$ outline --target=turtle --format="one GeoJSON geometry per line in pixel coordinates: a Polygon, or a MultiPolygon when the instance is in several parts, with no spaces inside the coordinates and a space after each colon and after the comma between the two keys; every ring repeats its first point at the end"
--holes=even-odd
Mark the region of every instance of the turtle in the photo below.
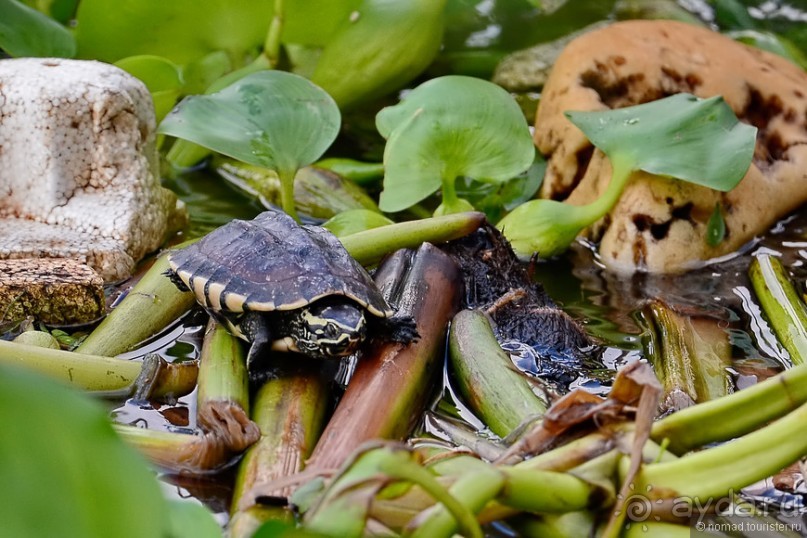
{"type": "Polygon", "coordinates": [[[283,212],[269,210],[250,220],[233,220],[205,236],[197,242],[168,254],[169,268],[165,273],[179,289],[192,291],[200,304],[233,335],[251,343],[247,356],[249,368],[267,345],[276,350],[297,352],[318,359],[340,358],[352,354],[370,334],[392,341],[408,343],[418,338],[416,326],[412,317],[399,315],[386,301],[368,273],[345,249],[342,244],[331,232],[320,226],[302,225],[283,212]]]}

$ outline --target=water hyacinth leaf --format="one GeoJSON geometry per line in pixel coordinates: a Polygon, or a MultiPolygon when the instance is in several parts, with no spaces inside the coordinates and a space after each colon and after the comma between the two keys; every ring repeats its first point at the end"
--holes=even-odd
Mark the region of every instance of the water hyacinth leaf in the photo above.
{"type": "Polygon", "coordinates": [[[20,368],[0,365],[0,418],[5,428],[14,433],[0,437],[0,456],[7,464],[0,467],[0,518],[5,536],[52,536],[83,538],[165,536],[169,526],[168,513],[157,482],[143,459],[116,435],[102,406],[63,385],[20,368]]]}
{"type": "Polygon", "coordinates": [[[351,13],[359,8],[361,0],[297,0],[284,3],[284,24],[282,32],[282,42],[321,47],[325,45],[330,41],[341,24],[350,18],[351,13]],[[312,16],[315,12],[316,16],[312,16]]]}
{"type": "Polygon", "coordinates": [[[259,49],[265,38],[273,12],[273,2],[242,2],[230,0],[173,0],[169,2],[158,0],[117,0],[111,10],[108,0],[81,0],[76,17],[76,37],[80,57],[112,62],[128,56],[150,54],[163,56],[180,65],[199,59],[215,51],[225,51],[233,61],[241,61],[259,49]]]}
{"type": "Polygon", "coordinates": [[[182,75],[179,68],[169,60],[163,57],[150,55],[141,55],[124,58],[114,64],[141,80],[146,86],[151,94],[155,109],[155,114],[157,122],[161,121],[175,105],[183,86],[182,75]]]}
{"type": "Polygon", "coordinates": [[[325,92],[306,79],[290,73],[275,71],[265,71],[251,74],[216,94],[186,97],[160,124],[159,132],[187,140],[247,163],[272,169],[281,172],[292,172],[317,160],[331,144],[339,132],[341,117],[335,103],[325,92]]]}
{"type": "Polygon", "coordinates": [[[384,211],[401,211],[423,200],[444,185],[444,200],[448,198],[448,187],[453,191],[455,179],[459,176],[484,179],[491,182],[502,182],[520,174],[533,164],[534,147],[526,121],[517,104],[505,90],[485,80],[462,76],[446,76],[430,80],[409,93],[399,104],[381,110],[376,117],[377,130],[387,139],[384,155],[385,178],[379,206],[384,211]]]}
{"type": "Polygon", "coordinates": [[[76,43],[74,37],[65,27],[42,13],[15,0],[0,0],[0,49],[15,57],[55,57],[72,58],[76,52],[76,43]]]}
{"type": "Polygon", "coordinates": [[[222,534],[221,528],[210,512],[202,505],[192,501],[171,500],[168,504],[169,529],[165,536],[169,538],[221,538],[222,534]]]}
{"type": "Polygon", "coordinates": [[[741,180],[750,165],[755,146],[756,128],[740,122],[720,95],[702,100],[690,94],[677,94],[667,98],[627,108],[593,112],[566,112],[567,117],[584,133],[593,144],[607,155],[613,167],[617,162],[623,167],[659,175],[672,177],[721,191],[729,191],[741,180]]]}
{"type": "Polygon", "coordinates": [[[33,8],[63,24],[68,24],[75,13],[79,0],[22,0],[23,3],[33,8]]]}
{"type": "Polygon", "coordinates": [[[446,0],[361,0],[354,10],[343,16],[331,39],[324,45],[321,55],[311,76],[311,80],[326,90],[343,109],[396,90],[414,78],[430,65],[440,48],[443,35],[443,19],[446,0]]]}

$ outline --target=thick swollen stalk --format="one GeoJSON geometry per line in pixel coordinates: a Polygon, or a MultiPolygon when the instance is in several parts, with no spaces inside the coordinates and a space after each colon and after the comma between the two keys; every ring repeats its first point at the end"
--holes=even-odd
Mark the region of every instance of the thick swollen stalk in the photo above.
{"type": "Polygon", "coordinates": [[[676,410],[724,396],[729,393],[732,382],[728,373],[730,346],[726,333],[718,327],[716,321],[680,316],[661,301],[653,301],[646,306],[643,313],[651,331],[651,345],[647,346],[646,354],[664,389],[663,410],[676,410]]]}
{"type": "Polygon", "coordinates": [[[475,212],[465,212],[446,216],[429,218],[413,221],[392,224],[353,234],[339,238],[348,252],[363,265],[367,266],[375,264],[385,255],[396,250],[404,248],[416,248],[424,242],[440,243],[463,237],[475,231],[481,225],[485,218],[483,213],[475,212]]]}
{"type": "MultiPolygon", "coordinates": [[[[132,389],[142,372],[144,363],[140,362],[32,346],[0,340],[0,363],[15,363],[61,380],[83,390],[98,392],[109,392],[132,389]]],[[[196,385],[197,368],[195,364],[167,364],[162,364],[149,396],[157,398],[167,395],[181,396],[189,393],[196,385]]]]}
{"type": "MultiPolygon", "coordinates": [[[[164,255],[157,258],[152,266],[121,302],[84,341],[75,351],[95,355],[114,356],[133,349],[141,342],[157,334],[191,308],[195,303],[195,296],[189,292],[181,292],[164,274],[169,267],[167,257],[164,255]]],[[[180,247],[189,244],[184,242],[180,247]]]]}
{"type": "MultiPolygon", "coordinates": [[[[502,489],[505,483],[505,478],[495,467],[491,466],[485,469],[474,469],[460,476],[449,489],[449,494],[472,513],[477,513],[483,509],[485,505],[496,497],[502,489]]],[[[412,538],[449,538],[455,535],[460,529],[456,518],[442,505],[436,504],[417,517],[414,522],[417,526],[411,532],[405,532],[404,536],[412,538]]],[[[481,531],[478,535],[465,535],[470,538],[474,536],[482,537],[481,531]]]]}
{"type": "Polygon", "coordinates": [[[315,450],[309,465],[318,469],[338,468],[361,444],[370,439],[405,439],[414,425],[413,418],[421,415],[435,388],[435,384],[441,370],[447,324],[458,308],[461,290],[461,276],[455,261],[427,242],[416,251],[398,251],[385,261],[376,273],[375,281],[390,302],[398,306],[398,315],[411,316],[417,324],[419,339],[407,345],[391,342],[377,342],[370,346],[363,355],[349,384],[315,450]]]}
{"type": "Polygon", "coordinates": [[[217,323],[211,319],[208,324],[203,342],[200,360],[197,397],[197,422],[205,433],[206,442],[221,446],[225,454],[239,454],[259,439],[261,433],[257,425],[249,419],[248,411],[249,407],[248,377],[243,347],[240,342],[217,323]]]}
{"type": "Polygon", "coordinates": [[[680,496],[702,501],[711,497],[721,497],[775,473],[803,457],[807,452],[807,436],[802,434],[807,428],[807,403],[767,426],[733,441],[694,453],[673,461],[645,465],[636,478],[636,491],[646,492],[649,498],[661,497],[668,498],[680,496]]]}
{"type": "Polygon", "coordinates": [[[757,384],[725,397],[688,408],[672,414],[654,423],[651,432],[651,438],[660,443],[666,440],[670,451],[678,455],[710,443],[729,440],[738,437],[754,430],[766,423],[790,412],[807,402],[807,364],[802,364],[757,384]]]}
{"type": "MultiPolygon", "coordinates": [[[[442,486],[433,473],[423,467],[417,454],[398,443],[369,442],[352,454],[313,506],[305,512],[304,521],[306,530],[323,533],[329,536],[356,537],[365,535],[373,498],[382,490],[393,483],[415,485],[430,497],[429,507],[439,502],[463,536],[482,538],[482,533],[473,513],[455,498],[442,486]]],[[[499,474],[485,466],[489,478],[491,472],[499,474]]]]}
{"type": "Polygon", "coordinates": [[[245,361],[245,353],[241,341],[234,337],[222,326],[211,319],[207,326],[201,350],[198,379],[197,404],[201,415],[203,408],[213,402],[230,402],[240,407],[248,413],[249,409],[248,376],[245,361]]]}
{"type": "Polygon", "coordinates": [[[123,424],[113,424],[114,428],[121,437],[157,466],[176,473],[201,473],[220,469],[226,466],[251,443],[257,438],[257,433],[239,436],[244,442],[240,445],[229,444],[218,435],[213,433],[197,435],[142,428],[123,424]]]}
{"type": "Polygon", "coordinates": [[[612,161],[612,178],[605,192],[595,201],[586,205],[576,206],[552,200],[533,200],[520,205],[500,221],[497,226],[504,234],[519,257],[527,259],[536,253],[540,256],[546,258],[559,254],[566,250],[581,231],[603,217],[617,202],[631,174],[632,163],[624,163],[620,161],[612,161]]]}
{"type": "Polygon", "coordinates": [[[284,479],[301,471],[322,429],[329,400],[329,384],[316,364],[302,364],[298,367],[284,369],[283,362],[290,360],[288,355],[277,357],[270,354],[267,358],[275,372],[259,390],[253,401],[252,418],[260,429],[260,439],[247,453],[240,465],[236,481],[232,509],[233,514],[245,511],[258,504],[257,497],[269,497],[284,501],[292,489],[287,486],[275,487],[272,482],[284,479]]]}
{"type": "Polygon", "coordinates": [[[518,516],[508,520],[511,527],[523,538],[578,538],[591,535],[596,523],[594,515],[588,511],[580,511],[561,514],[542,514],[538,515],[528,514],[518,516]]]}
{"type": "Polygon", "coordinates": [[[540,417],[545,413],[547,406],[532,390],[526,378],[518,373],[507,355],[501,348],[493,332],[486,314],[475,310],[463,310],[453,318],[449,339],[449,352],[451,368],[464,401],[491,431],[503,438],[528,418],[540,417]]]}
{"type": "MultiPolygon", "coordinates": [[[[481,524],[508,518],[523,512],[547,514],[561,513],[607,507],[612,503],[615,493],[611,482],[618,454],[613,450],[608,454],[594,459],[576,468],[574,473],[549,471],[524,468],[521,464],[514,466],[490,464],[467,455],[457,455],[437,460],[429,469],[438,476],[438,481],[451,491],[475,487],[476,481],[494,471],[505,480],[499,491],[490,492],[487,503],[477,512],[477,518],[481,524]],[[461,479],[479,474],[461,486],[455,486],[461,479]]],[[[394,498],[389,495],[373,500],[370,516],[396,531],[406,525],[415,515],[432,507],[436,501],[420,488],[410,488],[394,498]]]]}
{"type": "Polygon", "coordinates": [[[764,254],[754,257],[749,268],[749,274],[753,287],[764,313],[777,337],[788,352],[794,365],[804,363],[807,358],[807,308],[791,282],[781,262],[773,256],[764,254]]]}
{"type": "Polygon", "coordinates": [[[597,486],[571,474],[550,471],[518,469],[510,466],[501,466],[500,471],[506,475],[505,487],[497,499],[499,503],[515,509],[530,512],[564,513],[577,511],[597,506],[598,496],[600,500],[608,497],[597,486]]]}
{"type": "Polygon", "coordinates": [[[327,158],[316,162],[312,166],[318,168],[329,170],[344,178],[349,180],[359,185],[368,185],[382,178],[384,174],[384,168],[383,163],[369,162],[364,162],[346,158],[327,158]]]}

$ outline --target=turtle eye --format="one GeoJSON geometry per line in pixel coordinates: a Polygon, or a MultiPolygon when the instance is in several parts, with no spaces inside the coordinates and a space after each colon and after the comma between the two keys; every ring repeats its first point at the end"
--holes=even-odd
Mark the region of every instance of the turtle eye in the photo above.
{"type": "Polygon", "coordinates": [[[335,325],[329,322],[325,327],[324,331],[326,338],[336,338],[340,333],[340,329],[335,325]]]}

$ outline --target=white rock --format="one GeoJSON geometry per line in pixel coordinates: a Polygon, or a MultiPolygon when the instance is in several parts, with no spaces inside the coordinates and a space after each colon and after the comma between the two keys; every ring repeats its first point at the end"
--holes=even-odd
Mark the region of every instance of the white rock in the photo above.
{"type": "Polygon", "coordinates": [[[107,281],[124,278],[130,274],[136,262],[163,242],[173,214],[181,209],[174,194],[160,186],[157,153],[155,147],[155,120],[150,94],[141,82],[117,67],[99,62],[56,59],[13,59],[0,61],[0,258],[47,257],[70,257],[89,264],[107,281]]]}

